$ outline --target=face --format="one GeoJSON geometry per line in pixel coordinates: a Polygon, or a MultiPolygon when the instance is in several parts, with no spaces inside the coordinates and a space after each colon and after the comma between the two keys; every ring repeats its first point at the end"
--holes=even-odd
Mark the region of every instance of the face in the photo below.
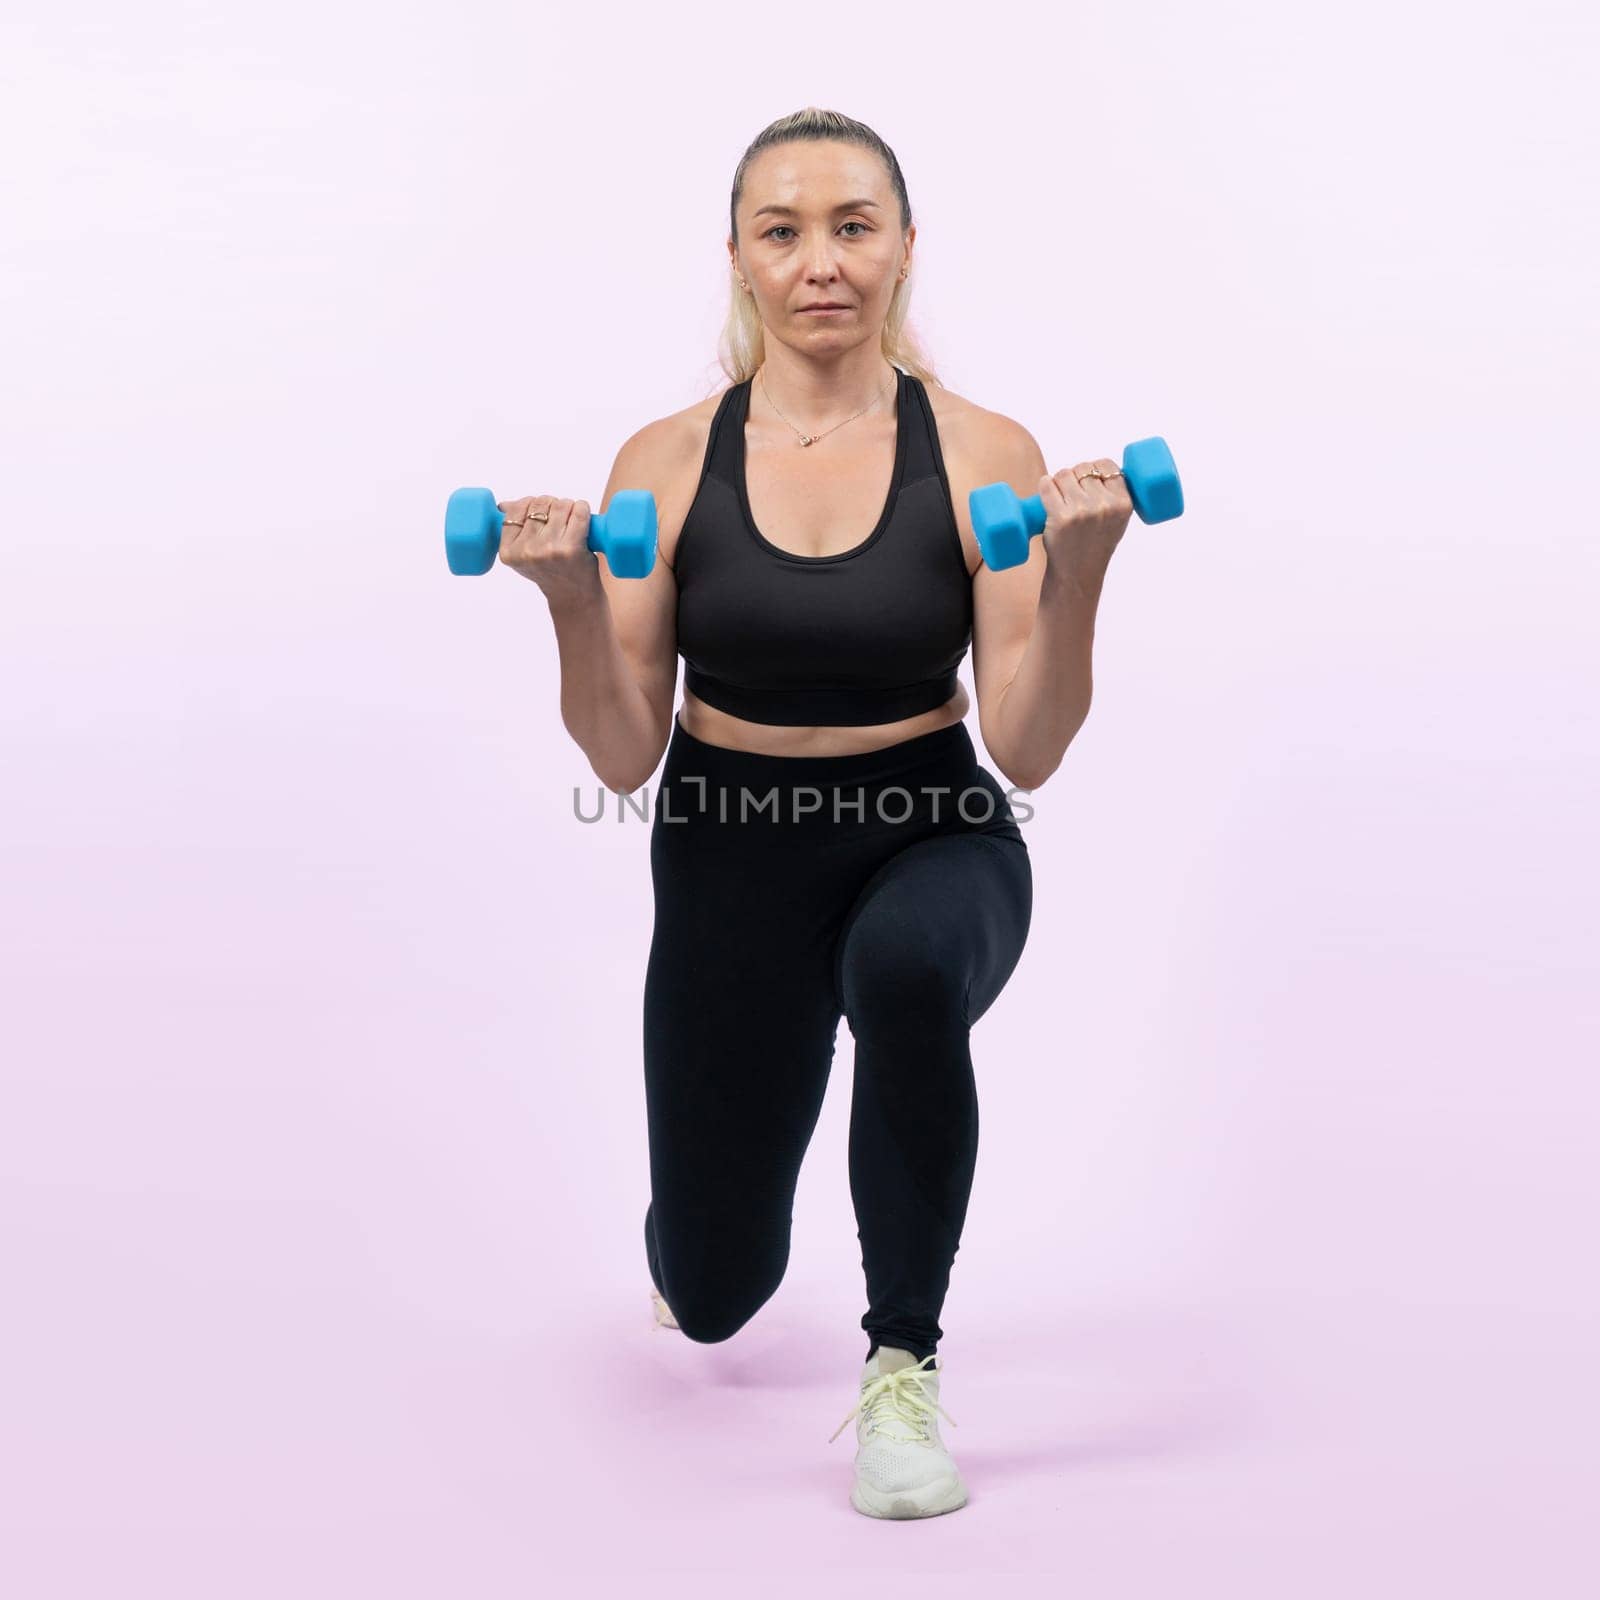
{"type": "Polygon", "coordinates": [[[845,143],[808,141],[769,148],[750,163],[738,208],[739,246],[727,242],[736,277],[746,282],[768,331],[801,348],[841,348],[878,337],[903,271],[908,273],[915,228],[900,231],[900,211],[887,170],[873,152],[845,143]],[[845,309],[821,314],[802,309],[818,302],[842,303],[845,309]]]}

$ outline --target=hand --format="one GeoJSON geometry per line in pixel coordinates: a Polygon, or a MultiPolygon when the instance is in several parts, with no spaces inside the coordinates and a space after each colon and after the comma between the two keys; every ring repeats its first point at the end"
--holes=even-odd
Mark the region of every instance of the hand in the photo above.
{"type": "Polygon", "coordinates": [[[547,496],[531,496],[496,504],[505,515],[498,559],[538,585],[553,606],[603,593],[597,556],[586,547],[591,513],[586,501],[547,496]]]}
{"type": "Polygon", "coordinates": [[[1046,513],[1046,524],[1040,535],[1050,564],[1075,572],[1104,570],[1132,515],[1133,503],[1118,464],[1105,458],[1085,462],[1040,479],[1039,496],[1046,513]],[[1096,472],[1105,474],[1104,479],[1084,475],[1096,472]]]}

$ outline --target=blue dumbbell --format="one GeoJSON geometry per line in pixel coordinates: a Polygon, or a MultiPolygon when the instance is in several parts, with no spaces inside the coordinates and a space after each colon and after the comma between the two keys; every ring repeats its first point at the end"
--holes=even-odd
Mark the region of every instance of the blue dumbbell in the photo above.
{"type": "MultiPolygon", "coordinates": [[[[971,490],[969,494],[969,513],[983,559],[992,570],[1002,570],[1026,562],[1032,538],[1043,532],[1047,515],[1039,494],[1022,499],[1003,481],[971,490]]],[[[1122,470],[1136,514],[1147,524],[1170,520],[1183,514],[1183,491],[1170,450],[1161,437],[1150,437],[1126,445],[1122,459],[1122,470]]]]}
{"type": "MultiPolygon", "coordinates": [[[[657,511],[652,491],[623,489],[615,493],[606,512],[591,512],[586,546],[592,552],[604,554],[613,575],[618,578],[644,578],[653,570],[657,544],[657,511]]],[[[446,506],[445,539],[448,569],[456,575],[480,575],[489,571],[498,558],[504,516],[489,488],[465,487],[453,491],[446,506]]]]}

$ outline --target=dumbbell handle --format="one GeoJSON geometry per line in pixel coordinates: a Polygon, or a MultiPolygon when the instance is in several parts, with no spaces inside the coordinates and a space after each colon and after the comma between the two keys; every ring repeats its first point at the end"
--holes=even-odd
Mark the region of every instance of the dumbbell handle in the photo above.
{"type": "MultiPolygon", "coordinates": [[[[995,571],[1026,561],[1031,540],[1043,531],[1048,517],[1041,496],[1018,497],[1008,484],[1001,482],[974,489],[969,493],[969,512],[984,561],[995,571]]],[[[1184,506],[1182,489],[1171,454],[1163,438],[1153,437],[1130,443],[1123,452],[1122,472],[1136,513],[1148,525],[1181,516],[1184,506]]]]}
{"type": "MultiPolygon", "coordinates": [[[[607,519],[611,512],[590,511],[585,548],[597,555],[605,555],[610,541],[607,519]]],[[[492,512],[492,524],[497,552],[506,515],[495,506],[492,512]]]]}
{"type": "MultiPolygon", "coordinates": [[[[657,524],[654,497],[649,490],[620,490],[613,494],[607,512],[590,511],[585,548],[597,555],[604,555],[614,576],[621,578],[644,578],[653,570],[656,550],[657,524]]],[[[497,560],[505,517],[488,488],[473,487],[454,490],[447,503],[445,538],[448,567],[456,575],[483,575],[497,560]]]]}

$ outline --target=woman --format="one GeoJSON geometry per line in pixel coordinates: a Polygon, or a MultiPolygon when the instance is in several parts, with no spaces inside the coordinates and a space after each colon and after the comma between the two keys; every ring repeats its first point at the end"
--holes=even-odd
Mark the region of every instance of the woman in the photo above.
{"type": "Polygon", "coordinates": [[[1113,462],[1087,462],[1051,477],[1028,430],[941,388],[904,328],[915,230],[899,161],[870,127],[812,107],[767,127],[738,164],[730,208],[729,388],[635,433],[619,452],[606,489],[649,488],[659,508],[658,560],[648,579],[618,582],[587,548],[588,503],[542,495],[506,502],[501,559],[541,585],[559,640],[562,720],[611,789],[642,786],[666,756],[650,840],[655,917],[644,991],[644,1052],[651,1190],[643,1231],[658,1321],[704,1343],[728,1339],[770,1298],[786,1272],[796,1177],[823,1102],[841,1014],[856,1039],[848,1161],[868,1296],[852,1505],[870,1516],[915,1518],[959,1508],[967,1492],[939,1433],[938,1322],[973,1180],[979,1118],[968,1034],[1015,969],[1031,921],[1029,854],[999,781],[977,761],[956,668],[971,642],[983,742],[1013,786],[1036,789],[1055,769],[1090,707],[1093,620],[1107,563],[1133,508],[1113,462]],[[966,508],[969,489],[999,480],[1044,499],[1049,522],[1025,564],[999,573],[982,565],[966,508]],[[672,715],[678,653],[686,659],[683,706],[672,715]]]}

